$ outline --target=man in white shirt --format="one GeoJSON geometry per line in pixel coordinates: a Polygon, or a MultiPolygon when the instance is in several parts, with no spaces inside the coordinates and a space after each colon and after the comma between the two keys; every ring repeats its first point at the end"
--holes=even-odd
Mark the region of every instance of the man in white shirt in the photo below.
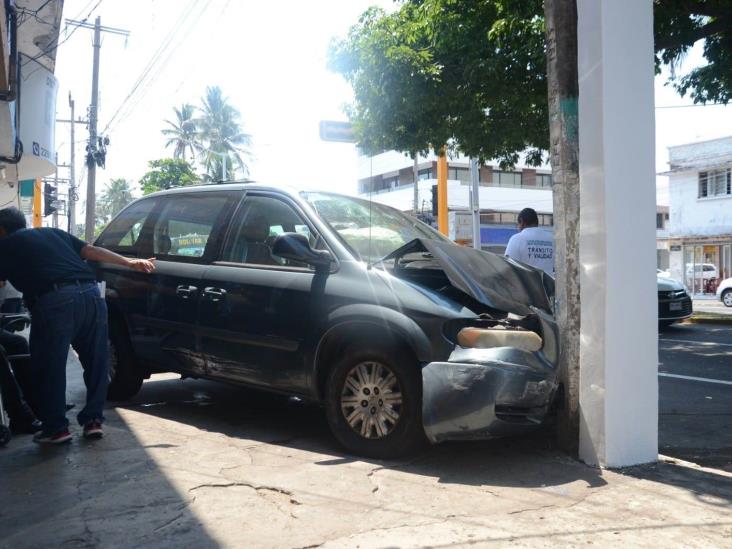
{"type": "Polygon", "coordinates": [[[518,226],[519,232],[510,238],[504,255],[542,270],[548,274],[554,276],[554,245],[553,230],[538,227],[538,217],[536,211],[531,208],[525,208],[518,214],[518,226]]]}

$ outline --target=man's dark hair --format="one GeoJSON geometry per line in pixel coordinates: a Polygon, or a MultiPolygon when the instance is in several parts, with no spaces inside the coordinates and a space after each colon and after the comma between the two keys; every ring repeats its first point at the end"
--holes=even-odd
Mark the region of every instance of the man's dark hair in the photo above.
{"type": "Polygon", "coordinates": [[[11,208],[0,209],[0,226],[5,230],[7,234],[11,234],[19,230],[26,228],[26,219],[24,214],[18,209],[14,207],[9,207],[11,208]]]}
{"type": "Polygon", "coordinates": [[[524,208],[518,215],[517,220],[527,226],[538,226],[538,216],[535,210],[531,208],[524,208]]]}

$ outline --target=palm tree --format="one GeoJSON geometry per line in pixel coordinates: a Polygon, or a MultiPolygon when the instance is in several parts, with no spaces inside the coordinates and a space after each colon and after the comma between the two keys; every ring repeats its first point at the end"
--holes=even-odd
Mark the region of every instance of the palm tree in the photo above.
{"type": "Polygon", "coordinates": [[[221,179],[223,157],[226,157],[226,180],[233,179],[237,168],[246,176],[248,173],[248,168],[242,157],[250,155],[251,136],[243,131],[240,120],[241,115],[237,109],[231,105],[218,86],[207,87],[202,102],[201,115],[197,120],[199,136],[199,154],[206,173],[204,178],[210,180],[217,180],[221,179]]]}
{"type": "Polygon", "coordinates": [[[187,103],[183,103],[180,108],[174,108],[176,121],[164,120],[170,126],[160,131],[168,138],[165,144],[166,148],[171,146],[174,148],[173,155],[174,159],[184,159],[186,151],[189,150],[191,154],[191,158],[195,157],[196,152],[199,148],[198,143],[198,131],[196,122],[194,115],[196,111],[196,107],[187,103]]]}
{"type": "Polygon", "coordinates": [[[130,183],[125,178],[118,178],[110,181],[104,190],[100,198],[98,209],[105,219],[109,220],[119,213],[124,207],[134,200],[130,183]]]}

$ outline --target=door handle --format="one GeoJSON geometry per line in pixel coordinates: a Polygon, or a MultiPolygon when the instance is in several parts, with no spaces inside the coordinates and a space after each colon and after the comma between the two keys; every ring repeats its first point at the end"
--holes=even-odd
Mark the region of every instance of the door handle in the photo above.
{"type": "Polygon", "coordinates": [[[226,290],[220,288],[210,287],[206,287],[202,293],[212,301],[215,302],[221,301],[226,295],[226,290]]]}
{"type": "Polygon", "coordinates": [[[181,285],[176,287],[176,295],[184,299],[188,299],[198,291],[197,287],[189,285],[181,285]]]}

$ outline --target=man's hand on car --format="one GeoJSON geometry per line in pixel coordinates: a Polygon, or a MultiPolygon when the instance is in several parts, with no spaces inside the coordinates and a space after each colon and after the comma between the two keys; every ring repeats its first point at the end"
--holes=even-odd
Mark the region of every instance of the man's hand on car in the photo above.
{"type": "Polygon", "coordinates": [[[134,270],[146,273],[152,273],[155,269],[155,257],[148,259],[129,259],[127,265],[134,270]]]}

